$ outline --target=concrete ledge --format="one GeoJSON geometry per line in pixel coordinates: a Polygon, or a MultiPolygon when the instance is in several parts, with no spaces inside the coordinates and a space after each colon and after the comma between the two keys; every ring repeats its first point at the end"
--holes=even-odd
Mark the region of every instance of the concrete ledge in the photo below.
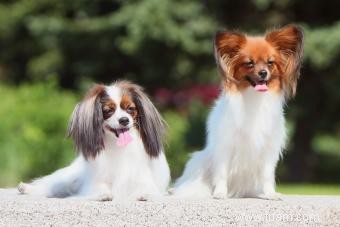
{"type": "Polygon", "coordinates": [[[340,226],[340,197],[324,196],[284,196],[282,201],[271,201],[255,199],[201,200],[181,200],[170,197],[157,201],[138,202],[134,201],[118,202],[113,201],[107,202],[100,202],[71,199],[49,199],[17,194],[16,190],[10,189],[0,189],[0,226],[102,226],[207,226],[245,225],[256,226],[260,225],[273,226],[318,226],[322,225],[335,226],[340,226]]]}

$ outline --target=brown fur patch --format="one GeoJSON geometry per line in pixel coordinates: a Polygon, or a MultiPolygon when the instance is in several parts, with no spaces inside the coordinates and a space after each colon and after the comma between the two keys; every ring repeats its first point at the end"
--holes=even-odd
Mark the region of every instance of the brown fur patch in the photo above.
{"type": "Polygon", "coordinates": [[[273,88],[277,89],[282,86],[280,86],[280,81],[278,78],[279,73],[277,64],[276,59],[278,58],[277,51],[267,42],[263,38],[259,37],[247,37],[246,41],[238,52],[238,54],[234,56],[230,62],[229,67],[230,67],[229,74],[234,80],[226,80],[224,84],[226,89],[232,92],[241,92],[245,89],[253,86],[247,81],[246,77],[250,75],[258,76],[258,72],[265,69],[270,75],[270,80],[268,81],[268,85],[269,89],[273,88]],[[273,61],[274,63],[268,66],[268,61],[273,61]],[[253,63],[252,67],[248,67],[247,63],[253,63]]]}
{"type": "Polygon", "coordinates": [[[136,106],[130,93],[131,92],[125,92],[122,97],[120,105],[120,107],[133,117],[135,120],[138,114],[136,106]]]}
{"type": "Polygon", "coordinates": [[[116,109],[116,105],[112,99],[111,100],[107,94],[106,94],[101,97],[100,101],[102,105],[103,116],[104,120],[105,120],[111,117],[114,113],[116,109]]]}

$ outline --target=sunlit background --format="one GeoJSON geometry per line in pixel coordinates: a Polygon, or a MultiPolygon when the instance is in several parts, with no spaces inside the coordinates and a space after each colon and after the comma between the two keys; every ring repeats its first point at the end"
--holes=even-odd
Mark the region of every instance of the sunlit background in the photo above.
{"type": "Polygon", "coordinates": [[[117,79],[129,79],[145,87],[168,123],[169,127],[166,151],[174,179],[179,176],[190,153],[204,146],[206,116],[219,91],[219,80],[213,56],[212,39],[216,31],[222,29],[236,29],[254,34],[263,32],[267,29],[294,22],[305,28],[305,60],[296,98],[288,103],[286,110],[288,120],[289,144],[277,171],[279,191],[287,193],[326,194],[340,194],[340,16],[339,12],[340,4],[338,0],[321,1],[317,0],[241,0],[237,1],[225,0],[111,0],[0,0],[0,187],[13,187],[20,181],[25,181],[48,173],[68,164],[75,156],[72,143],[65,135],[68,119],[76,103],[93,82],[109,83],[117,79]]]}

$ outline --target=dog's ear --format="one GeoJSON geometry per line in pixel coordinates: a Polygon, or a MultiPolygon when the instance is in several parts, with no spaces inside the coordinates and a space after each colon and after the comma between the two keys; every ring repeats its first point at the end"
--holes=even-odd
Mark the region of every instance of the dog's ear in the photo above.
{"type": "Polygon", "coordinates": [[[148,155],[152,158],[158,156],[163,149],[163,141],[165,134],[165,122],[162,118],[160,114],[147,95],[146,95],[141,87],[135,84],[125,81],[119,83],[128,90],[132,97],[137,109],[137,116],[136,123],[146,151],[148,155]]]}
{"type": "Polygon", "coordinates": [[[86,159],[90,158],[95,158],[98,153],[104,148],[104,143],[103,138],[104,134],[103,127],[103,122],[102,105],[100,101],[101,97],[105,94],[105,85],[94,85],[89,91],[81,102],[77,104],[73,112],[69,122],[68,133],[68,137],[70,137],[74,140],[75,146],[77,151],[82,153],[86,159]]]}
{"type": "Polygon", "coordinates": [[[266,34],[265,39],[280,53],[282,61],[281,65],[283,76],[283,81],[285,93],[287,97],[294,96],[296,92],[297,81],[299,77],[303,58],[303,31],[301,27],[294,25],[288,25],[280,29],[274,30],[266,34]]]}
{"type": "Polygon", "coordinates": [[[217,65],[220,73],[225,79],[234,80],[232,71],[233,67],[233,61],[246,41],[246,38],[244,34],[238,32],[220,31],[216,33],[214,40],[214,52],[217,65]]]}

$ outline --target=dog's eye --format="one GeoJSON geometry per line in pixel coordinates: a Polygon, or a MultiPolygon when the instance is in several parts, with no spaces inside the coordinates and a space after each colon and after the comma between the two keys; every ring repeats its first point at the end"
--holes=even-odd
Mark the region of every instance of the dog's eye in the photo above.
{"type": "Polygon", "coordinates": [[[136,109],[137,108],[131,106],[129,107],[128,107],[126,111],[128,112],[126,113],[133,113],[136,109]]]}
{"type": "Polygon", "coordinates": [[[111,109],[103,109],[103,113],[107,115],[113,114],[113,110],[111,109]]]}
{"type": "Polygon", "coordinates": [[[267,64],[269,65],[267,66],[271,66],[275,63],[274,62],[273,60],[268,60],[267,64]]]}
{"type": "Polygon", "coordinates": [[[245,67],[249,68],[253,68],[254,66],[254,62],[252,61],[248,61],[244,63],[245,67]]]}

